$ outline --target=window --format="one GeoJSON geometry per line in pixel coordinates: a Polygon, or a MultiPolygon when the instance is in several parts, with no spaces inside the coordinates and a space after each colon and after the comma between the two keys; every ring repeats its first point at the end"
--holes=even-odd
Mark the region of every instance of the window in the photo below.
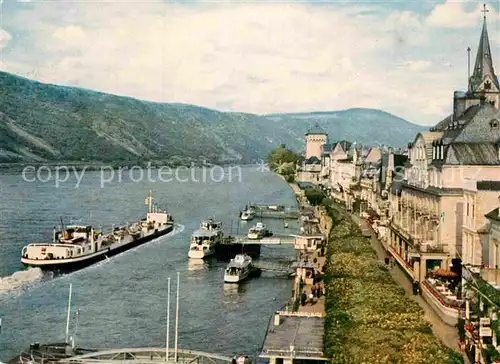
{"type": "Polygon", "coordinates": [[[484,85],[484,89],[486,90],[490,90],[491,88],[491,82],[488,80],[487,80],[484,85]]]}

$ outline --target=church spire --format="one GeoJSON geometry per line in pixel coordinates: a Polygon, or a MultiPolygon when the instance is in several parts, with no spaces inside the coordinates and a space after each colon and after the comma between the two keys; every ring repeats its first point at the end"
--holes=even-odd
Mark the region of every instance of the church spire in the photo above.
{"type": "Polygon", "coordinates": [[[486,13],[490,11],[486,7],[486,3],[483,6],[483,26],[478,49],[474,68],[472,76],[470,80],[470,84],[472,91],[476,92],[480,91],[491,92],[500,92],[500,87],[499,82],[494,70],[486,22],[486,13]]]}

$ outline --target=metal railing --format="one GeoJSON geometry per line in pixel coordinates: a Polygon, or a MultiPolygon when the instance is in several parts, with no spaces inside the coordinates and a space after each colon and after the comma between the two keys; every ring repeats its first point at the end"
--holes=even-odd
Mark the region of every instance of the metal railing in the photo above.
{"type": "Polygon", "coordinates": [[[276,314],[278,314],[281,316],[287,316],[306,317],[317,317],[322,318],[326,315],[324,313],[304,312],[277,311],[276,314]]]}
{"type": "Polygon", "coordinates": [[[423,282],[424,286],[426,286],[429,291],[438,299],[442,305],[450,308],[457,309],[463,308],[465,304],[464,300],[455,299],[451,299],[437,290],[431,282],[426,279],[423,282]]]}

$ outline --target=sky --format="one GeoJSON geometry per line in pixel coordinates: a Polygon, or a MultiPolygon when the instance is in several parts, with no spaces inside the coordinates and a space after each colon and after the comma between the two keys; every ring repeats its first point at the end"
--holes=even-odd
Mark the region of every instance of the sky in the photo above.
{"type": "MultiPolygon", "coordinates": [[[[451,112],[453,91],[467,89],[467,46],[471,47],[471,62],[473,67],[483,21],[483,2],[471,1],[310,1],[190,1],[181,2],[157,0],[129,1],[107,0],[0,0],[0,70],[44,82],[86,88],[153,101],[188,103],[224,111],[238,111],[258,114],[339,110],[357,107],[381,109],[418,124],[433,126],[451,112]]],[[[500,14],[498,1],[487,3],[487,22],[496,74],[500,75],[500,14]]]]}

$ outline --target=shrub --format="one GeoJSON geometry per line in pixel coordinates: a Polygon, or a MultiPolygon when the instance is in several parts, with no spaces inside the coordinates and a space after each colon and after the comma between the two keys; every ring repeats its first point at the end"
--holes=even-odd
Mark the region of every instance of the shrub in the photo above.
{"type": "Polygon", "coordinates": [[[455,364],[464,363],[461,355],[446,347],[434,337],[430,326],[424,319],[422,310],[418,304],[406,296],[404,290],[393,280],[389,271],[379,260],[368,239],[363,238],[358,227],[344,210],[333,204],[328,212],[333,224],[328,241],[325,268],[326,275],[324,278],[326,291],[325,304],[325,353],[335,363],[385,363],[418,364],[422,363],[445,364],[455,364]]]}

